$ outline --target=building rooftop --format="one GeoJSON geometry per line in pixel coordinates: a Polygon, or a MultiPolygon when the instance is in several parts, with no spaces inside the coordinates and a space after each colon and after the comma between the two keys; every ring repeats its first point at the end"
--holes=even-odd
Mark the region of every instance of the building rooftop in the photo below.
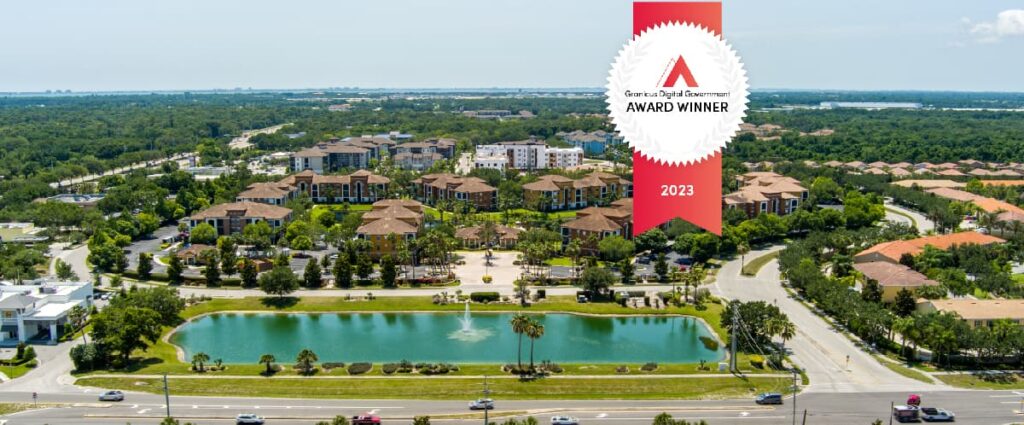
{"type": "Polygon", "coordinates": [[[928,278],[924,275],[904,265],[882,261],[873,261],[875,262],[856,263],[852,266],[867,278],[877,281],[879,285],[885,287],[889,286],[896,287],[911,287],[932,286],[940,284],[928,278]]]}

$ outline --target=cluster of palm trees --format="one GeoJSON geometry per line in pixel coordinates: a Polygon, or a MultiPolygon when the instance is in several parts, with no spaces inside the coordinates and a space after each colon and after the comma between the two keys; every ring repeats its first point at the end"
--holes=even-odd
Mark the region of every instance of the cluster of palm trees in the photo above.
{"type": "Polygon", "coordinates": [[[796,327],[787,317],[776,317],[768,320],[765,324],[765,333],[770,336],[778,336],[782,341],[781,351],[785,353],[785,342],[795,337],[796,327]]]}
{"type": "Polygon", "coordinates": [[[545,328],[543,324],[525,314],[519,313],[513,316],[510,322],[513,332],[518,335],[517,364],[518,370],[522,370],[522,338],[525,334],[530,340],[530,351],[529,370],[534,371],[534,349],[535,341],[544,336],[545,328]]]}
{"type": "MultiPolygon", "coordinates": [[[[319,361],[318,356],[311,349],[303,349],[297,354],[296,361],[302,374],[310,375],[314,369],[314,363],[319,361]]],[[[274,363],[278,361],[274,355],[269,353],[267,354],[263,354],[259,359],[259,364],[264,364],[266,368],[263,375],[269,376],[274,374],[274,363]]]]}

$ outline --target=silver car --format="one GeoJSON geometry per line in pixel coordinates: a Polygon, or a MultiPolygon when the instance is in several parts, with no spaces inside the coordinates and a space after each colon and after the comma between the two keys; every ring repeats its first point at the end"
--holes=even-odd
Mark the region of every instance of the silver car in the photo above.
{"type": "Polygon", "coordinates": [[[550,421],[551,425],[579,425],[579,419],[575,417],[569,416],[553,416],[550,421]]]}
{"type": "Polygon", "coordinates": [[[483,409],[489,410],[494,409],[494,401],[488,398],[486,399],[479,399],[469,402],[468,406],[470,410],[485,410],[483,409]]]}
{"type": "Polygon", "coordinates": [[[116,390],[111,390],[113,391],[109,391],[102,393],[99,397],[99,401],[124,401],[124,393],[120,391],[116,390]]]}
{"type": "Polygon", "coordinates": [[[260,417],[255,414],[248,413],[246,414],[240,414],[236,416],[236,425],[263,425],[265,422],[264,418],[260,417]]]}

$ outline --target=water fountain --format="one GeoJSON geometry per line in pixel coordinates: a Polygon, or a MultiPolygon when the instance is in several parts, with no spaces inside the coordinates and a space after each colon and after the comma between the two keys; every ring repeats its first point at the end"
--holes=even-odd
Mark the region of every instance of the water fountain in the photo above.
{"type": "Polygon", "coordinates": [[[469,333],[473,332],[472,325],[472,320],[470,312],[470,306],[468,300],[465,304],[464,314],[463,318],[459,319],[462,325],[461,332],[465,333],[469,333]]]}
{"type": "Polygon", "coordinates": [[[466,301],[463,317],[458,319],[461,324],[461,328],[449,334],[449,339],[475,343],[481,341],[489,337],[494,333],[489,329],[474,329],[470,310],[470,303],[466,301]]]}

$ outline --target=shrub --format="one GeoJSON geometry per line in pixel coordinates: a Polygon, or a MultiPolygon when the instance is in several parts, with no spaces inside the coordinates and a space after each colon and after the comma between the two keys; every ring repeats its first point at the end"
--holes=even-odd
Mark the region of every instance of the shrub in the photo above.
{"type": "Polygon", "coordinates": [[[493,279],[492,276],[488,275],[484,275],[482,278],[483,283],[487,284],[492,283],[493,279]]]}
{"type": "Polygon", "coordinates": [[[486,303],[498,301],[500,298],[500,294],[497,292],[474,292],[470,294],[470,299],[474,302],[486,303]]]}
{"type": "Polygon", "coordinates": [[[629,373],[629,370],[628,366],[624,365],[616,367],[616,372],[622,374],[629,373]]]}
{"type": "Polygon", "coordinates": [[[397,363],[386,363],[382,365],[382,372],[389,375],[394,373],[398,370],[399,366],[397,363]]]}
{"type": "Polygon", "coordinates": [[[537,289],[536,291],[536,295],[537,299],[545,299],[546,297],[546,289],[537,289]]]}
{"type": "Polygon", "coordinates": [[[644,364],[641,368],[642,371],[649,372],[656,370],[658,366],[657,363],[651,362],[649,362],[644,364]]]}
{"type": "Polygon", "coordinates": [[[713,338],[706,336],[700,336],[699,338],[704,345],[706,349],[711,351],[715,351],[719,349],[719,344],[717,340],[713,338]]]}
{"type": "Polygon", "coordinates": [[[402,360],[399,364],[397,372],[402,373],[408,373],[412,372],[413,368],[413,364],[407,360],[402,360]]]}
{"type": "Polygon", "coordinates": [[[325,362],[321,364],[323,368],[326,369],[344,368],[345,367],[345,363],[341,362],[325,362]]]}
{"type": "Polygon", "coordinates": [[[348,366],[347,370],[350,375],[356,375],[363,374],[369,372],[372,368],[372,364],[367,362],[356,362],[358,363],[353,363],[348,366]]]}
{"type": "Polygon", "coordinates": [[[24,351],[22,358],[23,361],[30,361],[36,358],[36,353],[34,349],[34,347],[28,346],[24,351]]]}
{"type": "Polygon", "coordinates": [[[763,369],[764,367],[765,359],[763,356],[759,355],[751,355],[750,358],[750,364],[755,368],[759,369],[763,369]]]}

